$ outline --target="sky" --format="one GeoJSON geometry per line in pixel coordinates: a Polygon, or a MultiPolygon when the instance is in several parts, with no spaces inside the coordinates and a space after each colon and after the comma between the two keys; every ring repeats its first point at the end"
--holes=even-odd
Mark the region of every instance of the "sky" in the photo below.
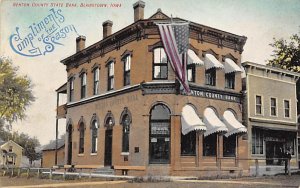
{"type": "MultiPolygon", "coordinates": [[[[13,130],[26,133],[39,139],[42,144],[46,144],[51,140],[55,139],[56,95],[55,90],[67,81],[66,67],[60,61],[76,52],[75,40],[78,35],[86,35],[86,47],[91,45],[102,39],[102,23],[107,20],[113,21],[113,33],[133,23],[133,5],[137,0],[54,0],[2,0],[0,6],[0,56],[5,56],[11,58],[15,66],[19,67],[19,74],[28,75],[34,84],[33,93],[37,100],[26,110],[27,119],[13,123],[13,130]],[[47,32],[51,33],[50,29],[46,31],[37,27],[42,22],[54,28],[65,29],[65,36],[56,38],[51,42],[47,41],[47,32]],[[106,3],[107,7],[79,7],[83,3],[94,3],[101,6],[106,3]]],[[[276,38],[287,38],[293,34],[300,32],[300,0],[294,0],[194,0],[184,1],[180,0],[145,0],[145,18],[149,18],[159,8],[168,16],[178,17],[239,35],[248,37],[242,56],[242,62],[249,61],[263,64],[271,57],[272,48],[269,44],[276,38]]],[[[65,120],[61,119],[59,123],[59,135],[65,134],[65,120]]]]}

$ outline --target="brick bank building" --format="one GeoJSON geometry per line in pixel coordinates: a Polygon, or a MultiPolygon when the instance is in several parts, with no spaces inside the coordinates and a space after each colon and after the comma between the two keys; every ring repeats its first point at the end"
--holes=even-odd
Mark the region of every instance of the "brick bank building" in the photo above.
{"type": "MultiPolygon", "coordinates": [[[[85,165],[93,165],[99,167],[109,166],[115,170],[115,174],[142,175],[181,175],[206,176],[218,174],[247,174],[249,169],[248,163],[237,158],[248,158],[248,147],[247,140],[242,136],[248,131],[242,124],[241,92],[242,88],[241,69],[241,54],[247,38],[189,21],[189,42],[187,76],[192,95],[184,95],[179,93],[179,85],[175,80],[175,75],[164,49],[156,22],[170,22],[171,18],[164,14],[160,9],[148,19],[144,19],[145,2],[139,1],[133,5],[134,11],[134,23],[112,34],[113,21],[104,21],[103,26],[103,40],[85,48],[85,37],[81,36],[76,39],[77,50],[75,54],[61,61],[67,68],[68,82],[56,91],[60,93],[67,93],[68,101],[66,105],[58,107],[58,117],[65,117],[67,121],[66,129],[67,134],[65,151],[66,155],[65,160],[66,164],[85,165]]],[[[179,18],[173,18],[173,21],[186,21],[179,18]]]]}

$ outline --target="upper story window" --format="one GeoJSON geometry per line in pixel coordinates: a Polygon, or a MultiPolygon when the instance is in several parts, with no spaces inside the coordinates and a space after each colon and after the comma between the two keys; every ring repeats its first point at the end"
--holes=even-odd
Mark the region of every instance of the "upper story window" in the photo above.
{"type": "Polygon", "coordinates": [[[290,101],[288,100],[284,100],[284,117],[289,118],[290,116],[290,101]]]}
{"type": "Polygon", "coordinates": [[[195,64],[188,64],[187,67],[187,78],[189,82],[195,82],[195,64]]]}
{"type": "Polygon", "coordinates": [[[13,146],[9,146],[9,152],[12,152],[13,150],[13,146]]]}
{"type": "Polygon", "coordinates": [[[232,89],[234,89],[235,83],[235,72],[231,72],[233,73],[229,73],[225,74],[225,88],[232,89]]]}
{"type": "Polygon", "coordinates": [[[72,102],[74,99],[74,78],[73,77],[69,79],[69,102],[72,102]]]}
{"type": "Polygon", "coordinates": [[[107,81],[108,85],[108,91],[111,90],[115,89],[114,88],[114,63],[112,60],[110,63],[109,61],[108,68],[108,83],[107,81]]]}
{"type": "Polygon", "coordinates": [[[81,98],[85,98],[86,96],[86,90],[87,90],[86,86],[87,82],[86,77],[86,73],[82,73],[81,78],[81,98]]]}
{"type": "Polygon", "coordinates": [[[271,103],[270,107],[271,107],[270,111],[271,109],[271,116],[276,116],[277,114],[277,103],[276,105],[277,101],[276,103],[276,98],[271,98],[270,103],[271,103]]]}
{"type": "Polygon", "coordinates": [[[156,80],[161,80],[168,79],[168,59],[166,54],[164,48],[156,48],[155,50],[154,48],[153,54],[154,58],[153,59],[153,79],[156,80]]]}
{"type": "Polygon", "coordinates": [[[127,55],[124,59],[123,62],[124,60],[124,86],[129,85],[130,85],[130,77],[131,61],[131,55],[127,55]]]}
{"type": "Polygon", "coordinates": [[[257,95],[256,96],[256,114],[258,115],[262,115],[262,97],[257,95]]]}
{"type": "Polygon", "coordinates": [[[99,71],[100,73],[99,68],[95,68],[93,71],[93,76],[94,80],[93,87],[93,94],[95,95],[99,94],[99,71]]]}
{"type": "Polygon", "coordinates": [[[205,77],[206,83],[205,81],[206,85],[208,85],[215,86],[216,84],[216,68],[212,68],[205,71],[205,77]]]}

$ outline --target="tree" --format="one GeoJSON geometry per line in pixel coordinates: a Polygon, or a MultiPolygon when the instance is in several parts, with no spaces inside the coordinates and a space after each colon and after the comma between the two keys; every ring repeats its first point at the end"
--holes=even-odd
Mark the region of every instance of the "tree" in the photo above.
{"type": "MultiPolygon", "coordinates": [[[[285,69],[300,73],[300,31],[299,34],[295,34],[291,36],[289,41],[286,40],[281,38],[282,39],[275,39],[274,37],[274,42],[270,44],[274,49],[273,52],[272,56],[273,58],[269,60],[268,61],[268,65],[285,69]]],[[[298,80],[296,87],[297,97],[297,98],[299,102],[300,98],[300,81],[298,80]]],[[[297,105],[298,115],[300,112],[300,103],[298,102],[297,105]]]]}
{"type": "Polygon", "coordinates": [[[23,119],[25,116],[25,111],[28,106],[35,100],[32,93],[32,88],[33,86],[30,79],[26,76],[20,76],[17,74],[18,68],[13,66],[10,59],[4,57],[0,57],[0,119],[5,122],[10,124],[15,121],[19,119],[23,119]]]}
{"type": "Polygon", "coordinates": [[[274,48],[272,56],[274,58],[270,60],[268,60],[268,65],[278,67],[296,72],[300,72],[300,32],[299,35],[295,34],[291,36],[289,41],[286,40],[282,38],[280,39],[275,39],[274,37],[274,42],[269,45],[274,48]]]}

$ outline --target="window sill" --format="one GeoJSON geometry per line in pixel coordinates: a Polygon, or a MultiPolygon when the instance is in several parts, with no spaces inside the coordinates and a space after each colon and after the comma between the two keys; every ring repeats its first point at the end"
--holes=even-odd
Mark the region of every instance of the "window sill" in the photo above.
{"type": "Polygon", "coordinates": [[[121,152],[121,156],[129,156],[129,152],[121,152]]]}
{"type": "Polygon", "coordinates": [[[98,153],[92,153],[89,155],[94,156],[98,155],[96,154],[98,153]]]}
{"type": "Polygon", "coordinates": [[[79,154],[76,156],[81,157],[85,156],[83,155],[85,154],[79,154]]]}

